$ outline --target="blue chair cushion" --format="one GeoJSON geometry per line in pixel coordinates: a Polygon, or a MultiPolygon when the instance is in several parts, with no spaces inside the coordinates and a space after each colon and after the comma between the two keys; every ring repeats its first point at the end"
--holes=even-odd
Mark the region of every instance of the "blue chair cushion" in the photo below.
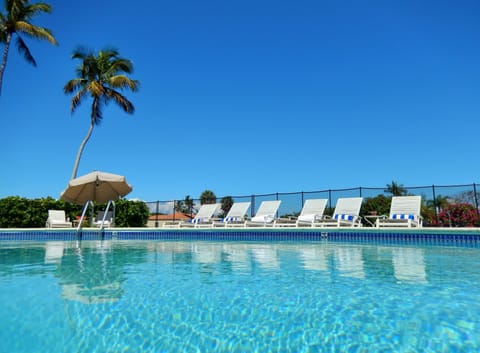
{"type": "Polygon", "coordinates": [[[392,219],[407,220],[407,219],[414,220],[415,218],[416,217],[412,214],[393,214],[392,217],[392,219]]]}
{"type": "Polygon", "coordinates": [[[354,218],[352,215],[344,214],[335,214],[334,217],[334,219],[339,220],[344,220],[353,221],[353,217],[354,218]]]}

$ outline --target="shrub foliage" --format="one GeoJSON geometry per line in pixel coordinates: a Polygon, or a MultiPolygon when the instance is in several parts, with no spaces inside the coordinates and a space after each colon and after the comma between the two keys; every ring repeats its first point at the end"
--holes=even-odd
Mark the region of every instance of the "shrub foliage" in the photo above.
{"type": "Polygon", "coordinates": [[[451,204],[444,208],[438,215],[441,225],[448,227],[472,227],[479,224],[479,220],[478,213],[474,206],[466,203],[457,203],[455,204],[451,204]]]}
{"type": "MultiPolygon", "coordinates": [[[[82,206],[54,199],[50,197],[37,199],[29,199],[16,196],[7,197],[0,200],[0,228],[39,228],[44,227],[48,216],[48,210],[54,209],[61,210],[65,210],[66,215],[71,221],[81,214],[82,206]]],[[[142,227],[146,225],[149,214],[148,208],[144,202],[138,201],[119,200],[115,202],[116,206],[116,218],[115,222],[117,227],[142,227]]],[[[95,208],[96,211],[103,208],[100,206],[95,208]]]]}

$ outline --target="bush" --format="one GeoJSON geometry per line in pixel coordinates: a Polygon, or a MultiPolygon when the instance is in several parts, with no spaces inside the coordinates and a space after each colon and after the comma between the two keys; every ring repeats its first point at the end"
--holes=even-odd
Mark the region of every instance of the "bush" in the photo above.
{"type": "Polygon", "coordinates": [[[29,207],[27,199],[16,196],[12,196],[0,200],[0,228],[16,228],[27,227],[29,222],[27,218],[28,212],[29,207]]]}
{"type": "MultiPolygon", "coordinates": [[[[82,206],[54,199],[50,197],[38,199],[29,199],[16,196],[7,197],[0,200],[0,228],[44,228],[48,215],[48,210],[54,209],[59,210],[64,210],[67,216],[70,220],[74,220],[76,216],[81,215],[82,206]]],[[[145,203],[138,201],[119,200],[115,202],[116,206],[116,214],[115,225],[121,227],[142,227],[146,225],[149,215],[149,210],[145,203]]],[[[95,212],[103,208],[96,205],[95,212]]]]}
{"type": "Polygon", "coordinates": [[[388,215],[390,211],[391,199],[390,197],[387,197],[381,194],[374,197],[366,198],[362,206],[361,211],[361,216],[366,215],[374,214],[381,215],[388,215]]]}
{"type": "Polygon", "coordinates": [[[426,206],[422,205],[421,210],[421,214],[423,218],[423,226],[438,226],[438,223],[436,217],[435,211],[433,208],[426,206]]]}
{"type": "Polygon", "coordinates": [[[472,205],[465,203],[458,203],[449,205],[440,212],[439,217],[439,221],[441,225],[448,227],[473,227],[479,223],[478,211],[472,205]]]}
{"type": "Polygon", "coordinates": [[[147,223],[149,215],[149,210],[147,206],[144,202],[140,201],[130,201],[121,199],[115,202],[116,208],[115,227],[145,227],[147,223]]]}
{"type": "Polygon", "coordinates": [[[80,211],[81,207],[76,205],[67,203],[61,200],[56,200],[50,197],[38,199],[28,199],[17,196],[5,197],[7,198],[0,199],[0,228],[39,228],[44,227],[48,216],[48,210],[51,209],[65,210],[67,217],[73,218],[80,211]]]}

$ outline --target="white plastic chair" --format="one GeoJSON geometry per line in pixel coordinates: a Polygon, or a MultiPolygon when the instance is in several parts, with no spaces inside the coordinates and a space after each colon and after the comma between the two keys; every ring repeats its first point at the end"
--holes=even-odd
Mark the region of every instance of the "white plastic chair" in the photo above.
{"type": "Polygon", "coordinates": [[[226,227],[243,226],[245,222],[245,216],[252,202],[235,202],[232,206],[226,216],[221,221],[217,222],[213,221],[213,226],[222,226],[226,227]]]}
{"type": "Polygon", "coordinates": [[[278,200],[276,201],[263,201],[257,211],[254,217],[249,221],[245,222],[245,226],[262,226],[264,227],[270,225],[274,225],[274,223],[278,209],[282,201],[278,200]]]}
{"type": "Polygon", "coordinates": [[[48,217],[46,223],[46,227],[49,228],[68,228],[72,227],[72,222],[71,222],[66,218],[64,210],[49,210],[48,213],[48,217]]]}
{"type": "Polygon", "coordinates": [[[213,204],[206,204],[202,205],[193,219],[187,222],[180,222],[178,227],[201,227],[212,226],[212,218],[215,213],[217,213],[221,205],[222,204],[217,203],[213,204]]]}
{"type": "Polygon", "coordinates": [[[376,220],[376,227],[422,227],[421,206],[421,196],[394,196],[392,199],[389,217],[384,216],[376,220]]]}
{"type": "Polygon", "coordinates": [[[360,214],[360,209],[363,201],[363,197],[354,197],[350,198],[339,198],[337,201],[333,216],[331,217],[326,217],[319,221],[315,222],[315,226],[328,227],[326,226],[347,227],[360,227],[362,226],[360,214]]]}

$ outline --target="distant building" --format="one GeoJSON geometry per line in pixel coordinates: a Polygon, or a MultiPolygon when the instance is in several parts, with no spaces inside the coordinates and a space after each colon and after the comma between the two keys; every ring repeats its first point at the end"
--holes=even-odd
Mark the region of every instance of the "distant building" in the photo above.
{"type": "Polygon", "coordinates": [[[190,220],[194,217],[194,215],[186,214],[178,212],[177,213],[169,214],[152,214],[150,215],[147,223],[147,227],[155,228],[158,227],[162,227],[165,222],[191,221],[190,220]]]}

